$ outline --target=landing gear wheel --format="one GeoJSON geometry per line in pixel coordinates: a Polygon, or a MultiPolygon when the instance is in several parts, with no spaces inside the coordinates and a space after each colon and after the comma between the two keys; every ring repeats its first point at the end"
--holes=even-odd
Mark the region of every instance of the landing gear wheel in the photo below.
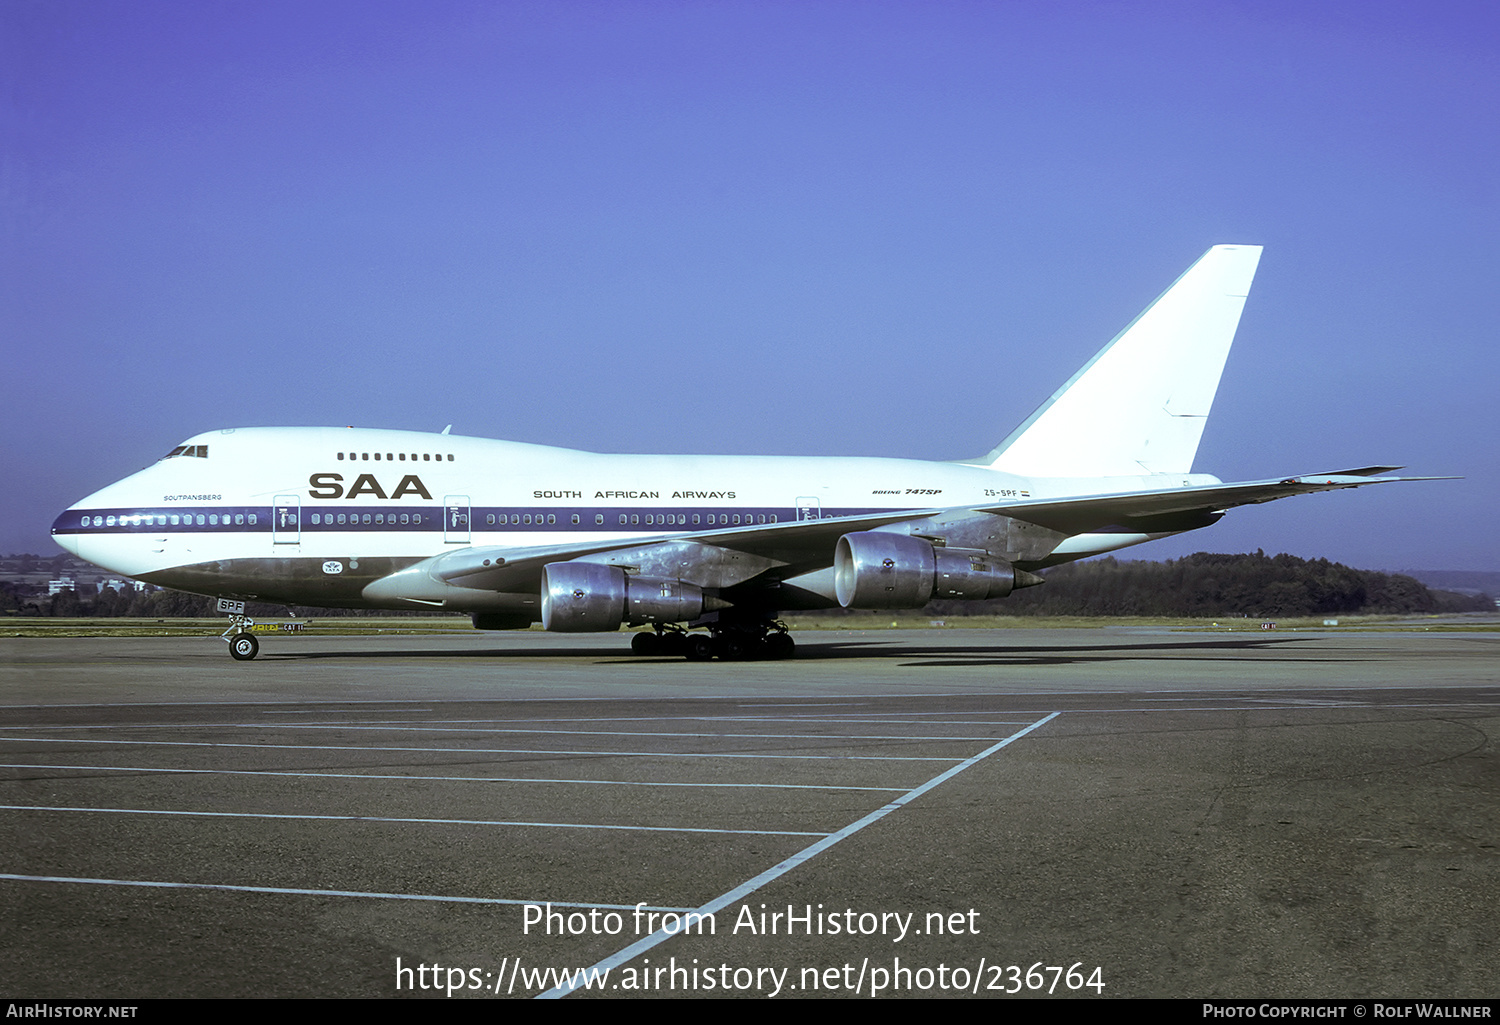
{"type": "Polygon", "coordinates": [[[662,652],[662,639],[656,634],[652,632],[638,632],[632,637],[631,650],[635,655],[644,656],[658,655],[662,652]]]}
{"type": "Polygon", "coordinates": [[[768,635],[764,642],[765,655],[768,659],[777,660],[787,659],[793,657],[795,653],[795,642],[788,634],[779,632],[768,635]]]}
{"type": "Polygon", "coordinates": [[[704,662],[711,660],[714,654],[714,645],[712,639],[709,635],[699,633],[686,636],[685,655],[688,661],[704,662]]]}
{"type": "Polygon", "coordinates": [[[718,638],[718,654],[721,659],[727,661],[738,661],[747,660],[753,657],[753,649],[748,639],[731,633],[722,635],[718,638]]]}
{"type": "Polygon", "coordinates": [[[231,656],[236,660],[245,661],[254,659],[258,653],[259,645],[254,635],[247,633],[242,633],[232,637],[229,643],[231,656]]]}

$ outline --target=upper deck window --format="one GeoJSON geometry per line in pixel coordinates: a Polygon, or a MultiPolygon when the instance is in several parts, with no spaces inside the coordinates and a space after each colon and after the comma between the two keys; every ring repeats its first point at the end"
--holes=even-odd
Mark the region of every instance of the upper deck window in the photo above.
{"type": "Polygon", "coordinates": [[[176,447],[163,458],[169,459],[176,457],[194,457],[207,458],[208,454],[208,447],[205,443],[204,445],[181,445],[176,447]]]}
{"type": "MultiPolygon", "coordinates": [[[[373,457],[374,461],[407,461],[408,453],[374,452],[373,457]]],[[[431,453],[424,453],[419,456],[424,461],[454,461],[455,457],[451,454],[431,453]]],[[[370,461],[372,457],[372,452],[362,452],[358,453],[350,452],[347,457],[349,461],[370,461]]],[[[418,461],[419,453],[410,453],[409,457],[412,462],[418,461]]],[[[199,453],[206,456],[206,446],[196,446],[203,451],[199,453]]],[[[340,453],[337,458],[344,459],[344,455],[340,453]]],[[[194,454],[189,452],[175,454],[194,454]]]]}

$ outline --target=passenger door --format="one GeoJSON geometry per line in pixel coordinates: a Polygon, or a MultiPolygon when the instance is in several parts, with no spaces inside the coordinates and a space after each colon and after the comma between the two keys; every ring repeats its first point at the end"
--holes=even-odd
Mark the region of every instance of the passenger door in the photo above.
{"type": "Polygon", "coordinates": [[[277,495],[274,500],[272,515],[272,525],[273,545],[294,545],[300,543],[300,495],[277,495]]]}
{"type": "Polygon", "coordinates": [[[471,536],[470,519],[470,508],[468,496],[444,496],[444,542],[450,544],[469,544],[471,536]]]}

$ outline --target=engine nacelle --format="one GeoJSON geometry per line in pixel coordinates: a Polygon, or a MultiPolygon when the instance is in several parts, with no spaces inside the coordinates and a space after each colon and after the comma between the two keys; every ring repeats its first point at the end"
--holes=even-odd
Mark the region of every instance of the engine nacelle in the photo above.
{"type": "Polygon", "coordinates": [[[617,566],[575,561],[549,564],[543,567],[541,593],[542,623],[545,630],[564,632],[614,631],[624,623],[680,622],[699,618],[704,612],[704,598],[700,587],[675,579],[632,576],[617,566]]]}
{"type": "MultiPolygon", "coordinates": [[[[970,600],[1005,597],[1017,586],[1017,573],[1007,561],[979,552],[942,549],[913,536],[882,532],[861,532],[844,535],[837,543],[834,568],[835,594],[844,608],[904,609],[919,608],[934,598],[970,600]]],[[[1019,586],[1041,579],[1026,574],[1030,579],[1019,586]]]]}

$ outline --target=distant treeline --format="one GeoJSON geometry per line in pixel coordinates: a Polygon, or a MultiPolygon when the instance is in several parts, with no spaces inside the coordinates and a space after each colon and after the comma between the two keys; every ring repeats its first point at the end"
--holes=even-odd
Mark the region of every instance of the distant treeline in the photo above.
{"type": "Polygon", "coordinates": [[[1411,614],[1495,610],[1491,598],[1432,590],[1410,576],[1359,570],[1323,559],[1308,560],[1285,554],[1267,556],[1259,550],[1253,554],[1198,554],[1165,562],[1123,561],[1110,557],[1059,566],[1045,571],[1046,584],[1018,591],[1005,599],[978,602],[934,601],[927,608],[935,614],[1234,617],[1283,617],[1346,614],[1411,614]]]}
{"type": "MultiPolygon", "coordinates": [[[[938,616],[987,615],[1166,616],[1199,617],[1282,617],[1348,614],[1411,614],[1495,610],[1491,598],[1432,590],[1410,576],[1353,569],[1324,559],[1307,560],[1285,554],[1270,557],[1259,551],[1253,554],[1198,554],[1166,562],[1121,561],[1111,557],[1064,565],[1045,571],[1046,584],[1014,592],[1009,598],[977,602],[933,601],[925,611],[938,616]]],[[[213,617],[215,599],[168,590],[144,591],[84,588],[86,595],[70,589],[50,597],[26,595],[14,583],[0,582],[0,614],[56,617],[213,617]]],[[[294,607],[298,613],[320,617],[363,615],[428,615],[432,613],[382,613],[294,607]]],[[[261,617],[286,615],[287,606],[249,603],[247,613],[261,617]]]]}

